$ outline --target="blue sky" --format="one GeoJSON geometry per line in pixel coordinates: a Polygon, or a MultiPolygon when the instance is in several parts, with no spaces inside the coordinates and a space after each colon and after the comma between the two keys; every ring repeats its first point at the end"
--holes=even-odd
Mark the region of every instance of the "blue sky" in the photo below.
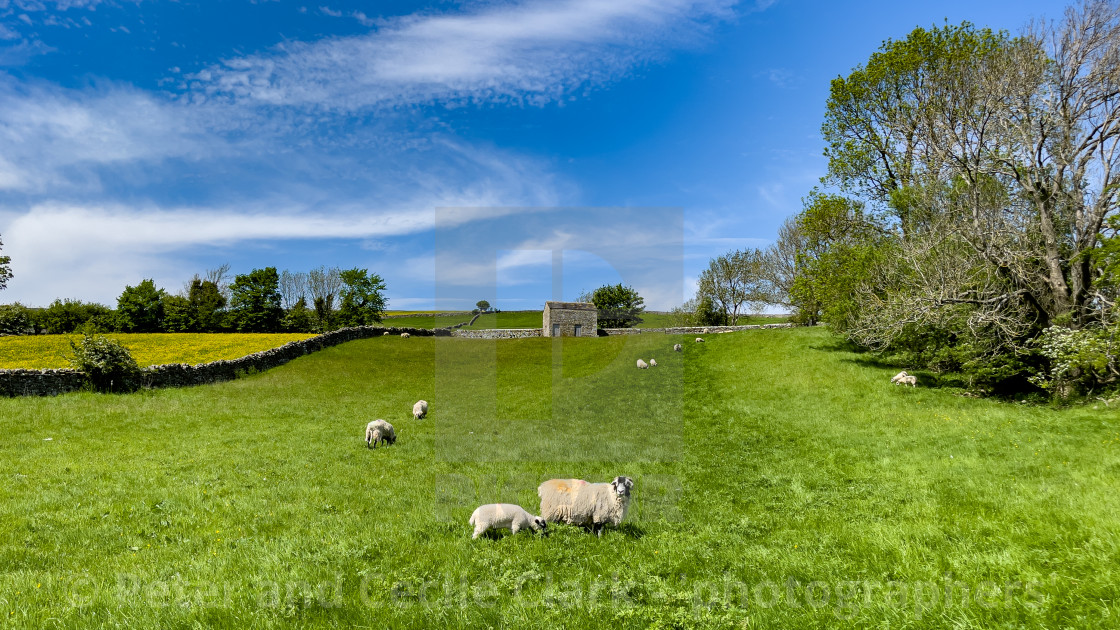
{"type": "Polygon", "coordinates": [[[819,132],[830,80],[865,62],[884,40],[949,20],[1015,31],[1034,18],[1060,19],[1063,3],[1022,1],[900,3],[773,0],[615,0],[367,2],[0,0],[0,237],[15,275],[0,300],[42,307],[59,296],[114,305],[123,288],[149,277],[174,293],[194,274],[229,263],[236,274],[267,265],[299,272],[321,266],[365,267],[386,279],[391,308],[457,308],[486,297],[503,309],[538,308],[547,298],[573,299],[582,290],[620,281],[637,287],[652,308],[669,309],[692,295],[695,279],[710,258],[732,249],[767,245],[826,169],[819,132]],[[563,272],[554,276],[552,250],[563,250],[563,272]]]}

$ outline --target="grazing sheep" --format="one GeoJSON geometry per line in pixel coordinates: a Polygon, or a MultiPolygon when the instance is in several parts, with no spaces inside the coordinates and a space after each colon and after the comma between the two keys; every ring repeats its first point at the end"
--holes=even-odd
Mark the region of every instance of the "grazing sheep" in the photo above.
{"type": "Polygon", "coordinates": [[[424,400],[420,400],[414,404],[412,411],[414,418],[418,420],[423,418],[427,415],[428,409],[428,402],[424,400]]]}
{"type": "Polygon", "coordinates": [[[591,483],[578,479],[555,479],[544,482],[538,488],[538,494],[541,499],[541,516],[548,521],[561,522],[577,525],[591,525],[592,531],[601,538],[604,526],[608,523],[618,526],[626,515],[630,500],[630,490],[633,486],[633,480],[624,476],[618,476],[609,483],[591,483]]]}
{"type": "Polygon", "coordinates": [[[652,368],[652,366],[656,366],[658,365],[655,359],[651,358],[649,364],[652,368]]]}
{"type": "Polygon", "coordinates": [[[401,338],[405,338],[406,339],[410,337],[410,334],[406,332],[400,334],[401,338]]]}
{"type": "Polygon", "coordinates": [[[638,369],[647,369],[649,366],[646,362],[640,359],[638,359],[636,363],[638,369]]]}
{"type": "Polygon", "coordinates": [[[908,376],[908,373],[904,370],[891,378],[891,383],[894,384],[898,383],[904,377],[908,376]]]}
{"type": "Polygon", "coordinates": [[[704,343],[705,341],[703,338],[699,337],[698,336],[695,340],[696,343],[704,343]]]}
{"type": "Polygon", "coordinates": [[[375,448],[380,441],[391,445],[395,443],[396,439],[395,432],[393,426],[380,418],[369,423],[366,428],[366,436],[367,448],[375,448]]]}
{"type": "Polygon", "coordinates": [[[682,352],[682,344],[678,343],[673,346],[674,351],[678,352],[682,352]]]}
{"type": "Polygon", "coordinates": [[[916,387],[916,376],[912,375],[908,375],[903,377],[898,380],[898,384],[902,385],[907,384],[911,385],[912,387],[916,387]]]}
{"type": "Polygon", "coordinates": [[[387,331],[385,331],[382,336],[387,336],[391,334],[387,331]]]}
{"type": "Polygon", "coordinates": [[[486,504],[475,509],[468,522],[475,528],[471,539],[476,539],[490,529],[509,529],[512,534],[517,534],[519,530],[527,528],[547,534],[547,523],[545,519],[531,514],[520,506],[512,504],[486,504]]]}

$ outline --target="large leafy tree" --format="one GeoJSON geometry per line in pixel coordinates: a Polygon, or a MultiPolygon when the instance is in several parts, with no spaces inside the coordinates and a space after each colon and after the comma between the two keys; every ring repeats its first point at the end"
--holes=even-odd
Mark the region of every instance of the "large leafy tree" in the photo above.
{"type": "Polygon", "coordinates": [[[230,286],[231,296],[232,321],[239,332],[275,332],[280,330],[283,313],[279,288],[279,276],[275,267],[267,267],[263,269],[256,269],[248,274],[238,275],[230,286]]]}
{"type": "Polygon", "coordinates": [[[198,332],[216,332],[222,330],[224,318],[224,309],[227,305],[227,301],[220,288],[214,281],[202,279],[196,276],[189,285],[187,298],[190,308],[190,316],[193,322],[192,329],[198,332]]]}
{"type": "Polygon", "coordinates": [[[752,310],[761,310],[762,306],[771,301],[771,283],[767,271],[765,254],[758,249],[733,250],[711,260],[708,268],[703,271],[699,277],[697,294],[701,299],[707,298],[721,310],[729,324],[735,325],[746,307],[752,310]]]}
{"type": "Polygon", "coordinates": [[[634,288],[620,284],[614,285],[604,285],[593,291],[587,300],[595,304],[598,314],[598,328],[612,328],[633,327],[642,321],[641,314],[644,310],[644,300],[634,288]]]}
{"type": "Polygon", "coordinates": [[[383,293],[387,287],[379,275],[370,273],[365,269],[354,268],[338,272],[342,283],[340,309],[339,315],[344,324],[352,326],[372,324],[381,321],[386,307],[386,302],[383,293]]]}
{"type": "Polygon", "coordinates": [[[135,287],[127,286],[118,298],[117,313],[122,327],[125,331],[147,333],[161,331],[164,314],[164,299],[166,294],[164,290],[157,287],[152,279],[145,279],[135,287]]]}

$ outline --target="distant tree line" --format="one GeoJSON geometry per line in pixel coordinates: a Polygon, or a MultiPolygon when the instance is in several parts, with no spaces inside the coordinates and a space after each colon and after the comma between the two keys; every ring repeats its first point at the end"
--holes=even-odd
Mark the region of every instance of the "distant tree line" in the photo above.
{"type": "MultiPolygon", "coordinates": [[[[29,308],[17,303],[0,306],[0,334],[51,333],[162,332],[324,332],[343,327],[381,322],[387,304],[384,294],[386,287],[381,277],[362,268],[342,269],[321,267],[307,272],[277,272],[276,267],[267,267],[231,277],[228,264],[188,280],[180,291],[173,293],[157,286],[152,279],[144,279],[134,286],[126,286],[118,298],[115,309],[101,304],[69,299],[57,299],[45,308],[29,308]]],[[[0,279],[6,280],[7,260],[0,262],[0,279]]]]}

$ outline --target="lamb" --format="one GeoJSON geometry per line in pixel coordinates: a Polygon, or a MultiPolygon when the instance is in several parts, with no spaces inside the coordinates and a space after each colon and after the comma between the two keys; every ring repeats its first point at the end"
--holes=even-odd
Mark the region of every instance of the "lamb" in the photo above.
{"type": "Polygon", "coordinates": [[[909,384],[913,387],[916,387],[916,376],[912,375],[908,375],[899,379],[897,383],[900,384],[909,384]]]}
{"type": "Polygon", "coordinates": [[[513,535],[527,527],[534,531],[538,531],[547,536],[547,523],[545,519],[531,514],[520,506],[512,504],[486,504],[476,508],[469,519],[469,523],[474,526],[474,532],[471,539],[476,539],[490,529],[509,529],[513,535]]]}
{"type": "Polygon", "coordinates": [[[894,384],[898,383],[904,377],[908,376],[908,373],[904,370],[891,378],[891,383],[894,384]]]}
{"type": "Polygon", "coordinates": [[[638,369],[647,369],[649,366],[646,362],[640,359],[638,359],[636,363],[638,369]]]}
{"type": "Polygon", "coordinates": [[[386,331],[384,331],[382,336],[386,336],[390,335],[390,332],[386,331]]]}
{"type": "Polygon", "coordinates": [[[538,487],[538,494],[541,499],[541,516],[550,522],[563,522],[576,525],[591,525],[593,532],[600,537],[606,524],[610,523],[617,527],[626,516],[630,500],[630,490],[633,486],[633,480],[624,476],[618,476],[609,483],[591,483],[578,479],[555,479],[546,481],[538,487]]]}
{"type": "Polygon", "coordinates": [[[704,343],[705,341],[703,338],[699,337],[698,336],[695,340],[696,343],[704,343]]]}
{"type": "Polygon", "coordinates": [[[656,366],[658,365],[655,359],[651,358],[649,364],[651,367],[656,366]]]}
{"type": "Polygon", "coordinates": [[[682,344],[678,343],[673,346],[674,351],[678,352],[682,352],[682,344]]]}
{"type": "Polygon", "coordinates": [[[414,404],[412,411],[414,418],[418,420],[423,418],[427,415],[428,409],[428,402],[424,400],[420,400],[414,404]]]}
{"type": "Polygon", "coordinates": [[[410,337],[410,334],[406,332],[400,334],[401,338],[405,338],[406,339],[410,337]]]}
{"type": "Polygon", "coordinates": [[[395,443],[396,439],[395,432],[393,426],[380,418],[369,423],[366,428],[366,436],[367,448],[376,448],[378,443],[383,442],[391,445],[395,443]]]}

